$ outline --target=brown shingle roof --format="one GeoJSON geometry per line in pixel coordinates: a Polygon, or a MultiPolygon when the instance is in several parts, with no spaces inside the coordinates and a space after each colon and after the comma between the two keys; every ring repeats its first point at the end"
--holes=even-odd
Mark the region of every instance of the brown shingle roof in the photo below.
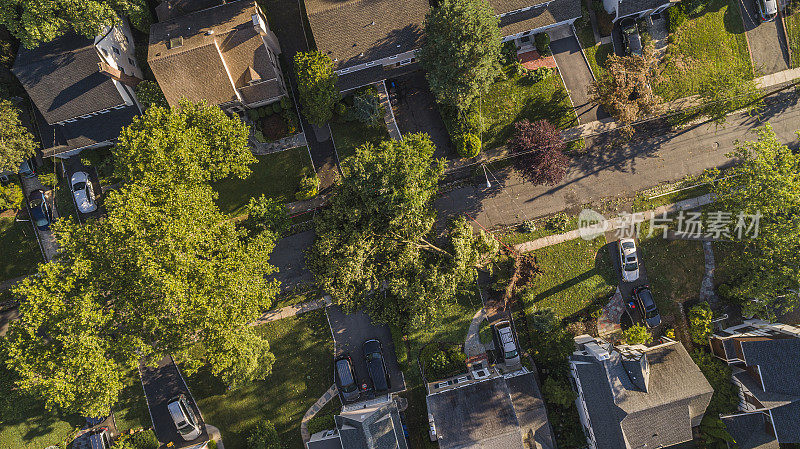
{"type": "Polygon", "coordinates": [[[546,3],[550,0],[488,0],[497,15],[503,14],[525,8],[538,5],[544,3],[546,3]]]}
{"type": "Polygon", "coordinates": [[[581,11],[580,0],[554,0],[548,4],[526,10],[503,16],[500,19],[500,27],[502,35],[507,36],[543,27],[568,20],[576,18],[581,16],[581,11]]]}
{"type": "Polygon", "coordinates": [[[419,48],[422,40],[422,25],[426,14],[430,8],[428,0],[404,0],[400,3],[396,0],[305,0],[307,14],[318,49],[336,61],[336,68],[339,69],[395,55],[419,48]]]}
{"type": "Polygon", "coordinates": [[[276,71],[271,64],[264,42],[252,24],[252,16],[260,12],[253,0],[240,0],[156,24],[151,27],[148,61],[170,105],[175,105],[183,96],[193,101],[205,100],[215,105],[237,100],[236,90],[246,87],[251,78],[250,71],[256,72],[263,83],[274,79],[280,85],[276,71]],[[177,38],[183,39],[180,46],[171,46],[170,41],[177,38]]]}

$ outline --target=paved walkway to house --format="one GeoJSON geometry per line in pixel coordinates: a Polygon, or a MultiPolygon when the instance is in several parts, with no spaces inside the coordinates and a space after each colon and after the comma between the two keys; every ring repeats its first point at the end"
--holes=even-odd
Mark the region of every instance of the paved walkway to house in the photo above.
{"type": "Polygon", "coordinates": [[[625,307],[620,289],[617,287],[616,291],[607,304],[603,307],[601,316],[598,318],[597,323],[598,334],[601,336],[609,335],[621,331],[620,323],[622,315],[625,311],[625,307]]]}
{"type": "Polygon", "coordinates": [[[307,410],[301,421],[300,430],[302,439],[305,446],[311,437],[307,427],[308,421],[314,417],[328,402],[336,396],[338,391],[336,386],[334,383],[315,403],[312,407],[307,410]]]}
{"type": "Polygon", "coordinates": [[[468,330],[465,340],[464,352],[468,358],[477,356],[486,352],[484,345],[480,341],[479,335],[481,323],[486,319],[486,315],[485,310],[482,308],[477,311],[473,317],[468,330]]]}
{"type": "Polygon", "coordinates": [[[375,84],[378,94],[381,106],[384,111],[384,121],[391,138],[395,140],[401,140],[402,136],[395,119],[391,103],[390,102],[387,89],[384,80],[375,84]]]}
{"type": "Polygon", "coordinates": [[[558,68],[554,56],[541,56],[538,51],[533,50],[524,53],[520,53],[517,57],[522,66],[529,70],[533,70],[544,67],[547,68],[558,68]]]}
{"type": "Polygon", "coordinates": [[[718,298],[714,290],[714,273],[716,265],[712,246],[712,242],[702,242],[705,260],[705,267],[704,276],[701,284],[700,295],[701,299],[707,301],[711,304],[716,303],[718,298]]]}
{"type": "Polygon", "coordinates": [[[224,449],[224,445],[222,439],[220,430],[216,427],[206,423],[206,428],[210,439],[216,441],[217,449],[224,449]]]}
{"type": "Polygon", "coordinates": [[[250,325],[255,326],[305,313],[326,307],[332,304],[331,297],[327,295],[319,299],[302,303],[295,304],[267,312],[254,322],[250,323],[250,325]]]}
{"type": "Polygon", "coordinates": [[[251,150],[254,155],[265,155],[279,152],[307,145],[305,134],[303,131],[294,135],[290,136],[271,142],[255,142],[251,141],[253,147],[251,150]]]}
{"type": "MultiPolygon", "coordinates": [[[[672,213],[676,211],[694,209],[714,202],[711,193],[698,197],[680,201],[643,212],[641,216],[645,219],[665,213],[672,213]]],[[[514,246],[515,250],[521,253],[529,252],[538,249],[572,240],[576,239],[581,237],[581,229],[576,229],[565,233],[547,236],[534,240],[518,244],[514,246]]],[[[621,217],[604,220],[598,227],[604,230],[605,232],[622,228],[630,225],[621,217]]]]}

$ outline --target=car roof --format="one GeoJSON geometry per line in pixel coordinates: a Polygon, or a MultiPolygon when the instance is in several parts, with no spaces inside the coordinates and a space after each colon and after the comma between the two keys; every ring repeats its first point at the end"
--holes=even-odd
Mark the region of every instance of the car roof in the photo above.
{"type": "Polygon", "coordinates": [[[367,363],[371,378],[374,384],[375,390],[388,390],[388,385],[386,379],[386,372],[383,365],[382,360],[373,359],[367,363]]]}
{"type": "Polygon", "coordinates": [[[170,402],[167,406],[169,412],[172,418],[176,423],[180,421],[186,421],[187,418],[180,407],[179,403],[177,398],[172,402],[170,402]]]}
{"type": "Polygon", "coordinates": [[[353,379],[349,360],[345,358],[340,358],[335,362],[336,367],[336,371],[340,381],[344,385],[348,385],[352,383],[355,383],[355,379],[353,379]]]}
{"type": "Polygon", "coordinates": [[[650,290],[646,287],[643,287],[637,290],[637,294],[644,304],[645,308],[650,308],[650,306],[655,307],[654,299],[650,290]]]}

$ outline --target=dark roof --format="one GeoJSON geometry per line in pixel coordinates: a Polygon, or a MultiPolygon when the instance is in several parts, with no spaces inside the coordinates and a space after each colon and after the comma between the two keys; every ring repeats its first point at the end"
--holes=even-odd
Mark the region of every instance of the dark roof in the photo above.
{"type": "Polygon", "coordinates": [[[263,40],[252,24],[252,17],[258,10],[254,0],[239,0],[152,25],[150,32],[150,43],[148,51],[148,61],[170,105],[175,106],[182,97],[195,101],[205,100],[212,104],[221,104],[238,100],[236,89],[244,89],[248,91],[246,103],[273,98],[275,91],[283,92],[276,70],[272,64],[263,40]],[[254,71],[265,86],[255,84],[248,86],[254,71]],[[181,45],[173,47],[170,41],[177,38],[183,39],[181,45]],[[266,98],[258,97],[267,94],[266,98]]]}
{"type": "Polygon", "coordinates": [[[500,21],[499,25],[503,36],[508,36],[527,31],[536,29],[582,16],[580,0],[554,0],[546,5],[537,6],[527,10],[517,12],[500,17],[500,21]]]}
{"type": "Polygon", "coordinates": [[[378,65],[364,69],[338,75],[337,87],[341,92],[345,92],[360,87],[387,79],[402,76],[420,69],[420,64],[416,62],[404,66],[387,69],[380,65],[378,65]]]}
{"type": "Polygon", "coordinates": [[[339,415],[335,416],[336,425],[339,432],[342,447],[350,449],[407,449],[402,423],[395,402],[392,401],[385,405],[363,409],[355,409],[344,411],[339,415]]]}
{"type": "Polygon", "coordinates": [[[770,410],[774,423],[778,441],[782,443],[800,443],[800,397],[798,400],[786,405],[775,408],[770,410]]]}
{"type": "Polygon", "coordinates": [[[488,0],[496,15],[504,14],[544,3],[550,0],[488,0]]]}
{"type": "Polygon", "coordinates": [[[120,105],[125,103],[113,80],[99,71],[98,65],[100,61],[93,39],[70,33],[29,50],[24,47],[20,48],[12,70],[24,87],[26,91],[47,122],[51,124],[101,110],[120,105]]]}
{"type": "Polygon", "coordinates": [[[739,449],[778,449],[779,445],[774,436],[766,431],[767,424],[765,415],[760,412],[756,412],[723,417],[722,421],[726,427],[728,432],[737,444],[739,449]]]}
{"type": "Polygon", "coordinates": [[[406,0],[399,4],[396,0],[305,0],[307,15],[318,49],[332,58],[335,62],[336,69],[339,69],[403,53],[420,47],[422,40],[422,25],[430,6],[427,0],[406,0]]]}
{"type": "Polygon", "coordinates": [[[523,445],[518,421],[507,384],[503,377],[495,378],[440,392],[427,396],[428,411],[433,415],[440,449],[479,447],[483,449],[522,449],[523,445]]]}
{"type": "Polygon", "coordinates": [[[630,15],[639,13],[650,10],[669,3],[669,0],[621,0],[618,5],[618,12],[617,17],[620,18],[630,15]]]}
{"type": "Polygon", "coordinates": [[[74,150],[106,142],[111,143],[117,139],[122,128],[130,124],[135,116],[139,115],[138,106],[127,106],[120,109],[112,109],[106,113],[78,120],[74,122],[61,125],[48,125],[37,111],[37,120],[42,140],[44,157],[49,157],[74,150]]]}
{"type": "Polygon", "coordinates": [[[163,0],[155,9],[158,21],[164,21],[185,15],[194,12],[213,7],[222,4],[223,0],[163,0]]]}
{"type": "Polygon", "coordinates": [[[322,440],[310,441],[307,444],[307,449],[342,449],[341,441],[338,436],[335,438],[326,439],[322,440]]]}
{"type": "Polygon", "coordinates": [[[577,375],[580,381],[582,393],[585,401],[595,440],[603,442],[605,449],[627,449],[624,440],[620,423],[624,416],[624,412],[615,404],[604,368],[600,363],[591,363],[585,364],[575,364],[577,375]]]}
{"type": "Polygon", "coordinates": [[[555,449],[553,438],[544,403],[533,373],[522,374],[507,379],[507,384],[512,402],[519,424],[522,435],[532,435],[538,449],[555,449]]]}
{"type": "Polygon", "coordinates": [[[777,339],[754,341],[742,341],[741,346],[747,366],[758,365],[765,391],[800,396],[800,338],[787,338],[785,339],[777,339]]]}

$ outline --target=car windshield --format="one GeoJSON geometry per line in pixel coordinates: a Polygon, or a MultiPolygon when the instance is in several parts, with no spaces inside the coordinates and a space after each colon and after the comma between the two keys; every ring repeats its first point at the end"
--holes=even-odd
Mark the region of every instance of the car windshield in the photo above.
{"type": "Polygon", "coordinates": [[[625,249],[635,249],[635,244],[632,242],[623,242],[622,244],[622,248],[625,249]]]}
{"type": "Polygon", "coordinates": [[[505,358],[508,359],[512,359],[517,357],[518,353],[518,352],[515,348],[515,350],[505,352],[505,358]]]}
{"type": "Polygon", "coordinates": [[[653,309],[646,311],[645,316],[648,319],[653,318],[659,315],[657,308],[653,308],[653,309]]]}
{"type": "Polygon", "coordinates": [[[35,209],[40,207],[42,203],[41,199],[37,199],[30,200],[29,204],[30,208],[35,209]]]}
{"type": "Polygon", "coordinates": [[[73,190],[76,191],[84,190],[86,187],[86,183],[84,182],[78,182],[73,185],[73,190]]]}
{"type": "Polygon", "coordinates": [[[624,266],[624,270],[627,271],[636,271],[638,267],[636,263],[626,263],[624,266]]]}

